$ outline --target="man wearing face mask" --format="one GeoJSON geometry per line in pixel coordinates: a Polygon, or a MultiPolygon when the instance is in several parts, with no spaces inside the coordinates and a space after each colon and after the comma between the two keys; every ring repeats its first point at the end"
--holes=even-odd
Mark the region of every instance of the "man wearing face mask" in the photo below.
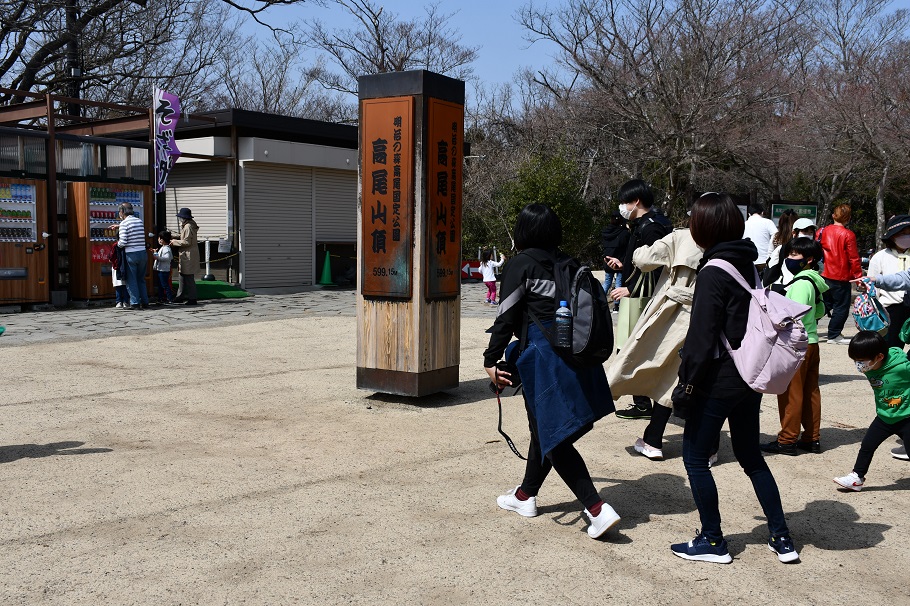
{"type": "MultiPolygon", "coordinates": [[[[654,196],[649,186],[643,180],[635,179],[624,184],[618,191],[619,211],[623,218],[629,221],[630,240],[622,260],[610,256],[605,257],[608,267],[623,274],[622,286],[613,290],[612,298],[615,302],[626,296],[640,297],[642,291],[654,293],[654,282],[659,279],[661,270],[657,269],[642,277],[642,272],[633,266],[633,256],[636,250],[644,246],[650,246],[671,232],[671,225],[668,219],[654,208],[654,196]],[[651,282],[649,291],[645,289],[645,279],[651,282]],[[633,291],[637,285],[638,289],[633,291]]],[[[633,405],[628,409],[616,412],[617,418],[630,419],[650,419],[653,405],[650,399],[644,396],[633,396],[633,405]]]]}
{"type": "MultiPolygon", "coordinates": [[[[910,267],[910,219],[909,215],[897,215],[887,222],[886,231],[882,237],[885,247],[870,258],[867,275],[874,281],[876,277],[907,271],[910,267]]],[[[899,337],[902,326],[910,316],[910,298],[906,289],[889,290],[883,288],[878,291],[878,298],[888,312],[891,322],[885,338],[887,346],[904,349],[904,344],[899,337]]]]}

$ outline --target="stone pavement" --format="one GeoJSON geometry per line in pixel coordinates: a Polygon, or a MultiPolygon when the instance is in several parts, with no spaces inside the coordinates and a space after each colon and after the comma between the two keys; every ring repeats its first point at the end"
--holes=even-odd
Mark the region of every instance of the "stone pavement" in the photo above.
{"type": "MultiPolygon", "coordinates": [[[[31,343],[81,340],[136,333],[147,334],[155,332],[230,325],[312,315],[329,316],[356,316],[356,291],[352,289],[327,289],[281,295],[257,295],[240,299],[224,299],[201,301],[198,306],[154,306],[144,311],[126,311],[113,308],[113,302],[86,308],[71,308],[26,312],[0,315],[0,326],[6,326],[6,332],[0,339],[0,346],[26,345],[31,343]]],[[[468,317],[489,317],[492,322],[496,314],[494,307],[482,303],[487,288],[481,283],[464,283],[462,290],[462,315],[468,317]]]]}

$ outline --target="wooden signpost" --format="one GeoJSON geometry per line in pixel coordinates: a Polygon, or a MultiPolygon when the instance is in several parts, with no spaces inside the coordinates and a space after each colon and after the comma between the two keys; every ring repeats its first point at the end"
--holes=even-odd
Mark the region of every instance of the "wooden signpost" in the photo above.
{"type": "Polygon", "coordinates": [[[358,281],[357,388],[408,396],[422,396],[458,386],[460,335],[460,305],[462,170],[464,119],[464,82],[423,70],[364,76],[359,79],[360,117],[360,176],[358,254],[360,262],[358,281]]]}

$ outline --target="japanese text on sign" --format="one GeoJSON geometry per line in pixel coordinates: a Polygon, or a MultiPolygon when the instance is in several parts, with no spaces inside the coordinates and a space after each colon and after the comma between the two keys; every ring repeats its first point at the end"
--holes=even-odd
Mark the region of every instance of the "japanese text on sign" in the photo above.
{"type": "Polygon", "coordinates": [[[413,153],[412,134],[413,100],[408,97],[368,100],[362,102],[362,198],[361,203],[362,243],[362,295],[410,298],[412,210],[411,205],[413,153]]]}
{"type": "Polygon", "coordinates": [[[464,110],[461,105],[430,99],[429,104],[428,158],[427,223],[428,227],[427,266],[427,298],[440,298],[458,295],[460,287],[462,184],[461,164],[462,159],[464,110]]]}

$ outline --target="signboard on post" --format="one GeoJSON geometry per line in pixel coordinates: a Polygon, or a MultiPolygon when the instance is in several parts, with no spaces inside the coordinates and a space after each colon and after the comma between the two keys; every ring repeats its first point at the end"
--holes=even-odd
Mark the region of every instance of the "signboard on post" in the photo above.
{"type": "Polygon", "coordinates": [[[363,295],[410,299],[411,295],[411,260],[413,229],[413,113],[414,99],[409,97],[362,100],[362,175],[361,234],[363,245],[361,268],[363,295]]]}
{"type": "Polygon", "coordinates": [[[798,218],[804,218],[812,220],[817,226],[817,206],[810,204],[791,204],[772,204],[771,218],[776,224],[785,210],[792,210],[796,213],[798,218]]]}
{"type": "Polygon", "coordinates": [[[160,89],[155,89],[153,101],[155,142],[154,147],[155,152],[154,173],[155,180],[154,185],[156,194],[165,191],[167,178],[180,155],[180,151],[177,147],[175,141],[175,130],[181,114],[180,102],[178,97],[160,89]]]}
{"type": "Polygon", "coordinates": [[[428,101],[428,111],[426,163],[429,182],[427,186],[427,207],[426,218],[428,244],[426,248],[426,295],[428,299],[458,296],[460,292],[460,271],[462,224],[462,199],[461,182],[463,139],[464,106],[430,97],[428,101]]]}

